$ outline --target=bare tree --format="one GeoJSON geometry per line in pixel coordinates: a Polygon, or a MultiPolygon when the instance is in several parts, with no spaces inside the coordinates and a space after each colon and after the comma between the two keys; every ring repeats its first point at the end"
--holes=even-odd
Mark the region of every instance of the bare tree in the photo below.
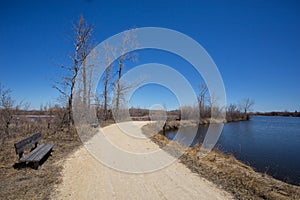
{"type": "Polygon", "coordinates": [[[72,110],[74,94],[75,82],[76,79],[79,74],[80,66],[82,66],[82,71],[83,93],[83,102],[85,106],[87,103],[87,68],[85,60],[91,48],[90,43],[89,44],[93,31],[93,27],[86,22],[82,15],[80,17],[77,23],[73,25],[72,30],[73,28],[74,36],[73,42],[74,48],[74,52],[72,56],[73,64],[69,67],[61,66],[61,68],[67,70],[67,75],[62,77],[62,82],[57,82],[52,86],[57,89],[68,102],[67,104],[68,114],[68,126],[70,127],[74,122],[72,114],[72,110]]]}
{"type": "Polygon", "coordinates": [[[115,56],[115,52],[113,48],[107,44],[105,44],[104,47],[106,63],[108,65],[105,70],[104,72],[103,83],[104,84],[103,95],[104,102],[103,107],[104,120],[107,120],[108,118],[108,107],[109,95],[110,89],[109,91],[109,86],[112,76],[112,62],[115,56]]]}
{"type": "Polygon", "coordinates": [[[141,82],[134,82],[136,83],[130,82],[131,83],[122,81],[121,83],[120,81],[120,88],[114,91],[115,93],[113,94],[114,96],[112,100],[112,109],[114,116],[114,118],[120,121],[120,120],[122,121],[127,120],[128,114],[127,116],[128,110],[126,103],[126,96],[131,89],[136,87],[141,84],[139,83],[141,82]]]}
{"type": "Polygon", "coordinates": [[[213,93],[211,95],[210,93],[209,102],[210,110],[211,114],[210,112],[210,116],[213,120],[213,118],[217,118],[217,117],[219,113],[218,100],[217,96],[213,93]]]}
{"type": "Polygon", "coordinates": [[[102,120],[104,118],[103,114],[101,110],[103,106],[101,103],[102,101],[100,100],[102,100],[101,96],[103,95],[100,94],[95,94],[94,101],[95,105],[96,113],[98,120],[102,120]]]}
{"type": "Polygon", "coordinates": [[[88,78],[87,93],[87,101],[88,109],[90,109],[91,103],[91,99],[95,97],[95,94],[92,93],[93,91],[94,86],[92,80],[93,80],[94,66],[92,65],[89,66],[88,74],[88,78]]]}
{"type": "Polygon", "coordinates": [[[227,112],[226,115],[227,121],[232,121],[239,120],[243,117],[239,109],[238,110],[238,106],[234,104],[230,104],[227,108],[227,112]]]}
{"type": "Polygon", "coordinates": [[[73,25],[73,29],[75,34],[75,43],[76,49],[78,48],[77,54],[76,56],[78,60],[82,65],[82,71],[83,91],[83,101],[84,105],[87,105],[88,90],[87,75],[87,67],[86,58],[91,49],[90,39],[93,33],[93,27],[88,24],[82,16],[81,16],[79,20],[77,25],[73,25]]]}
{"type": "Polygon", "coordinates": [[[248,118],[248,111],[252,109],[250,108],[252,108],[254,104],[254,100],[253,100],[249,98],[246,98],[242,100],[241,101],[239,104],[240,109],[244,112],[244,116],[248,118]]]}
{"type": "Polygon", "coordinates": [[[200,114],[200,118],[204,118],[205,116],[205,102],[207,98],[208,90],[207,86],[204,84],[200,84],[199,87],[199,93],[197,98],[198,100],[200,114]]]}
{"type": "Polygon", "coordinates": [[[198,123],[200,121],[199,114],[199,109],[197,103],[193,104],[195,105],[184,105],[179,107],[179,112],[180,110],[179,114],[180,120],[190,120],[194,121],[198,123]]]}
{"type": "Polygon", "coordinates": [[[121,48],[121,55],[118,61],[118,65],[119,63],[117,74],[118,74],[117,81],[116,85],[117,85],[115,106],[116,112],[118,112],[120,108],[120,103],[122,96],[123,93],[124,95],[124,89],[128,88],[125,86],[121,86],[121,79],[122,73],[124,66],[125,61],[132,60],[130,61],[134,61],[136,58],[136,54],[128,53],[125,52],[129,51],[137,46],[136,38],[134,31],[126,31],[124,34],[124,35],[121,48]]]}
{"type": "Polygon", "coordinates": [[[15,101],[12,99],[11,94],[11,90],[6,88],[0,84],[0,107],[1,121],[1,125],[4,125],[4,131],[8,136],[9,132],[9,127],[13,118],[13,112],[15,101]]]}

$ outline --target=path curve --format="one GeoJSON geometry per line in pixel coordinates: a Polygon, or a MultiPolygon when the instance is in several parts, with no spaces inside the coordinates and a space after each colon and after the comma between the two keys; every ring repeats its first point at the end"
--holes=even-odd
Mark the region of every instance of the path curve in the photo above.
{"type": "MultiPolygon", "coordinates": [[[[53,199],[130,199],[205,199],[233,199],[231,195],[220,189],[212,183],[192,172],[181,163],[177,161],[165,168],[151,173],[139,174],[124,173],[107,167],[93,157],[85,147],[81,147],[74,153],[68,157],[64,163],[62,182],[57,186],[57,190],[53,195],[53,199]]],[[[160,149],[157,145],[147,138],[137,140],[121,131],[115,124],[102,129],[105,135],[113,142],[115,141],[117,145],[123,148],[129,147],[129,150],[136,150],[135,145],[140,152],[141,145],[146,149],[160,149]]],[[[133,122],[139,129],[150,122],[133,122]]],[[[93,144],[94,136],[89,142],[93,144]]]]}

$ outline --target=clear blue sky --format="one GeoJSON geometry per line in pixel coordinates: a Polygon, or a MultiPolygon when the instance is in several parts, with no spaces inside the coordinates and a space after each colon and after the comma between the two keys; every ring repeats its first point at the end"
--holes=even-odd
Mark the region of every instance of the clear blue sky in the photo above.
{"type": "MultiPolygon", "coordinates": [[[[32,108],[39,108],[40,104],[50,102],[55,103],[58,94],[51,86],[52,80],[61,73],[56,65],[71,63],[67,56],[72,52],[72,46],[68,40],[68,34],[71,34],[71,22],[77,20],[81,13],[86,19],[95,26],[94,42],[100,42],[108,37],[132,27],[142,27],[153,26],[170,28],[181,32],[195,39],[207,50],[216,63],[223,78],[227,94],[227,102],[234,103],[245,97],[249,97],[255,100],[254,110],[260,111],[283,110],[300,110],[300,86],[299,82],[300,68],[300,1],[248,1],[244,0],[214,1],[155,1],[100,1],[96,0],[62,1],[23,1],[8,0],[0,2],[0,51],[1,65],[0,82],[13,90],[14,99],[31,102],[32,108]]],[[[197,82],[197,79],[190,78],[191,81],[197,82]]]]}

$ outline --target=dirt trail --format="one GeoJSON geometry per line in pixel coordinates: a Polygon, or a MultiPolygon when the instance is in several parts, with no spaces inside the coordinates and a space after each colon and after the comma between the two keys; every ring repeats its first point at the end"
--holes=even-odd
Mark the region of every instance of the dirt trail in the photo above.
{"type": "MultiPolygon", "coordinates": [[[[173,199],[232,199],[232,196],[205,179],[200,177],[192,172],[182,164],[176,161],[169,166],[157,171],[151,173],[135,174],[122,172],[109,168],[93,157],[85,147],[81,147],[64,162],[63,179],[61,184],[57,186],[57,191],[53,195],[53,199],[173,199]]],[[[126,134],[116,125],[112,125],[102,129],[106,138],[120,148],[135,152],[146,152],[155,150],[159,150],[159,147],[147,138],[135,138],[126,134]]],[[[134,122],[135,128],[139,129],[148,122],[134,122]]],[[[89,144],[97,143],[97,137],[93,137],[89,142],[89,144]]],[[[124,127],[131,128],[132,124],[122,123],[124,127]]],[[[93,150],[102,150],[97,148],[93,150]]]]}

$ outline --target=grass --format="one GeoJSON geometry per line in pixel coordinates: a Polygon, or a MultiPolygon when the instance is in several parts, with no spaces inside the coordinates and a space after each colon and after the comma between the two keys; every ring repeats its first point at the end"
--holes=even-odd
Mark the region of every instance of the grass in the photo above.
{"type": "Polygon", "coordinates": [[[1,148],[0,155],[0,199],[49,199],[55,185],[59,184],[61,181],[61,175],[63,160],[71,153],[81,145],[81,143],[75,131],[69,132],[65,130],[55,131],[44,128],[40,128],[43,138],[41,143],[50,143],[55,144],[52,154],[42,166],[37,170],[27,167],[14,168],[15,164],[18,163],[18,157],[15,152],[14,143],[15,143],[33,134],[32,132],[27,132],[19,134],[15,133],[6,138],[1,148]]]}
{"type": "MultiPolygon", "coordinates": [[[[83,138],[80,139],[74,127],[72,130],[58,128],[53,125],[50,129],[47,127],[48,123],[38,122],[28,122],[17,127],[12,127],[10,135],[1,135],[3,141],[0,150],[0,199],[50,199],[51,195],[55,190],[55,188],[62,180],[61,173],[63,168],[63,164],[66,158],[80,147],[82,143],[90,138],[94,135],[96,129],[89,127],[92,130],[83,138]],[[37,132],[42,132],[42,139],[39,143],[50,143],[55,145],[52,154],[42,165],[37,171],[29,167],[14,168],[18,162],[18,156],[15,152],[14,143],[15,143],[37,132]]],[[[99,126],[103,127],[111,124],[115,121],[109,120],[110,121],[101,122],[99,126]]]]}

